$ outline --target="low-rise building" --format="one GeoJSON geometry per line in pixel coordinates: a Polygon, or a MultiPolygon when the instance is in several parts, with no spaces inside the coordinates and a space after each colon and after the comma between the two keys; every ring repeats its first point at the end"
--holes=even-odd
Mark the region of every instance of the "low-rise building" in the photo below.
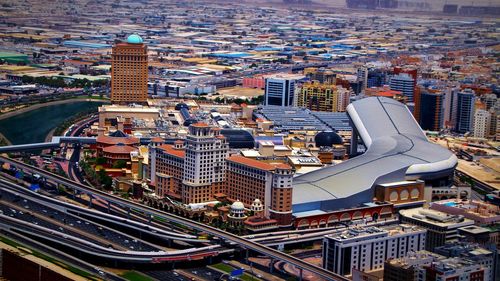
{"type": "Polygon", "coordinates": [[[410,251],[419,251],[424,249],[426,238],[426,230],[419,227],[407,225],[392,225],[379,228],[375,227],[368,227],[352,228],[341,233],[332,235],[325,236],[323,240],[323,268],[342,275],[352,275],[352,269],[364,271],[382,270],[387,259],[404,257],[410,251]]]}
{"type": "Polygon", "coordinates": [[[458,229],[465,226],[473,225],[475,222],[460,215],[451,215],[441,212],[433,210],[421,208],[414,208],[412,209],[399,210],[401,221],[404,223],[408,223],[420,226],[427,229],[427,235],[425,249],[431,251],[433,251],[435,247],[441,246],[447,243],[458,241],[460,237],[458,229]]]}

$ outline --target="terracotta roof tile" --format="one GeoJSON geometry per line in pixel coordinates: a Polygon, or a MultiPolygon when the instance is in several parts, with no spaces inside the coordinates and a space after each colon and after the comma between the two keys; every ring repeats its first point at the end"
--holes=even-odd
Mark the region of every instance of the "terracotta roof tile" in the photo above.
{"type": "Polygon", "coordinates": [[[228,158],[226,160],[231,161],[240,164],[258,169],[264,170],[271,171],[275,170],[275,166],[272,165],[264,162],[248,158],[239,155],[235,155],[228,158]]]}
{"type": "Polygon", "coordinates": [[[185,158],[185,152],[184,150],[180,150],[174,149],[175,148],[171,145],[162,145],[157,148],[159,148],[166,152],[165,153],[181,158],[185,158]]]}
{"type": "Polygon", "coordinates": [[[137,151],[137,149],[133,147],[124,145],[115,145],[111,146],[103,148],[103,152],[107,153],[120,154],[128,154],[133,151],[137,151]]]}

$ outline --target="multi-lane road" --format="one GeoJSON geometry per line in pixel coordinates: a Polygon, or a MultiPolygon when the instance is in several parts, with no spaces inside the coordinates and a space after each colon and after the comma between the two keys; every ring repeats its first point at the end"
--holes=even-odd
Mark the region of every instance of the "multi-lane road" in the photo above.
{"type": "Polygon", "coordinates": [[[184,225],[189,228],[204,232],[219,238],[222,241],[227,241],[227,242],[247,250],[251,250],[262,254],[268,256],[273,259],[289,263],[302,270],[308,271],[326,280],[348,280],[347,278],[306,262],[300,259],[281,252],[261,244],[207,225],[161,211],[136,202],[130,201],[73,181],[63,177],[6,157],[1,156],[0,162],[5,162],[13,166],[26,172],[36,173],[49,180],[94,197],[100,198],[110,203],[129,209],[136,209],[153,216],[164,219],[167,223],[171,222],[184,225]]]}

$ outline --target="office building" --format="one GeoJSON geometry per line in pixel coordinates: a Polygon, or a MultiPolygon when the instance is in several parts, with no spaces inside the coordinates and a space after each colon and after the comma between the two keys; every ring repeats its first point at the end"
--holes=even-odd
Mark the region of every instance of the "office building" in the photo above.
{"type": "Polygon", "coordinates": [[[346,108],[349,103],[350,92],[341,86],[337,86],[333,84],[322,84],[316,81],[304,83],[297,96],[297,107],[304,107],[314,111],[339,112],[345,112],[346,108]]]}
{"type": "Polygon", "coordinates": [[[390,259],[386,260],[384,266],[384,272],[383,277],[384,281],[399,281],[403,280],[408,281],[415,281],[419,280],[419,271],[424,265],[428,265],[434,262],[446,258],[442,256],[431,252],[425,251],[414,252],[410,252],[405,256],[400,258],[390,259]]]}
{"type": "Polygon", "coordinates": [[[425,91],[420,93],[419,108],[419,120],[420,125],[423,130],[435,131],[439,131],[443,128],[444,120],[444,100],[445,96],[441,93],[437,93],[425,91]]]}
{"type": "Polygon", "coordinates": [[[370,68],[364,67],[362,67],[357,69],[357,77],[358,81],[362,82],[362,88],[365,89],[375,87],[381,87],[385,85],[387,81],[387,74],[384,70],[371,67],[370,68]]]}
{"type": "Polygon", "coordinates": [[[450,281],[454,280],[461,281],[492,281],[489,277],[488,267],[487,269],[481,265],[469,260],[460,258],[448,258],[426,265],[419,269],[419,274],[418,281],[441,281],[445,280],[450,281]]]}
{"type": "Polygon", "coordinates": [[[146,103],[148,95],[148,54],[147,47],[140,36],[133,34],[128,37],[126,42],[118,43],[112,48],[111,93],[111,101],[114,103],[124,104],[129,103],[146,103]]]}
{"type": "Polygon", "coordinates": [[[477,138],[488,138],[490,134],[491,118],[491,114],[488,110],[479,109],[475,111],[474,116],[474,125],[473,136],[477,138]]]}
{"type": "Polygon", "coordinates": [[[433,251],[437,247],[449,243],[455,242],[460,240],[460,236],[457,230],[462,227],[473,225],[474,221],[459,215],[451,215],[441,212],[433,210],[421,208],[410,209],[400,210],[400,217],[402,222],[417,225],[427,229],[427,235],[425,247],[426,250],[433,251]]]}
{"type": "Polygon", "coordinates": [[[473,91],[469,89],[464,90],[456,94],[457,101],[456,116],[456,121],[455,130],[459,133],[473,132],[475,105],[475,95],[473,91]]]}
{"type": "Polygon", "coordinates": [[[481,247],[476,244],[472,244],[467,242],[460,242],[458,243],[448,244],[438,247],[436,247],[434,252],[440,255],[450,258],[455,258],[455,257],[468,260],[480,265],[489,271],[487,276],[485,276],[485,280],[496,280],[494,274],[495,276],[495,253],[481,247]]]}
{"type": "Polygon", "coordinates": [[[390,88],[391,90],[400,91],[408,98],[408,102],[414,102],[415,81],[413,77],[406,73],[401,73],[399,74],[391,77],[390,82],[390,88]]]}
{"type": "Polygon", "coordinates": [[[426,230],[422,228],[408,225],[392,225],[379,228],[373,227],[368,227],[352,228],[339,234],[329,235],[325,236],[323,240],[323,268],[342,275],[351,275],[353,268],[361,271],[365,271],[379,270],[383,269],[384,263],[387,259],[404,257],[408,251],[419,251],[424,249],[426,237],[426,230]]]}
{"type": "Polygon", "coordinates": [[[266,76],[265,81],[265,92],[264,105],[273,105],[286,107],[294,105],[294,99],[297,88],[297,81],[303,78],[303,75],[285,74],[275,74],[277,75],[266,76]]]}
{"type": "Polygon", "coordinates": [[[466,257],[456,258],[449,258],[440,254],[426,251],[420,251],[415,253],[408,253],[408,255],[402,258],[390,259],[385,262],[384,269],[384,281],[399,281],[403,280],[408,281],[443,281],[447,280],[460,281],[464,280],[471,281],[492,281],[489,274],[490,268],[466,257]]]}
{"type": "Polygon", "coordinates": [[[498,109],[499,105],[497,96],[494,94],[487,94],[482,97],[482,100],[486,107],[485,109],[487,110],[494,109],[498,109]]]}

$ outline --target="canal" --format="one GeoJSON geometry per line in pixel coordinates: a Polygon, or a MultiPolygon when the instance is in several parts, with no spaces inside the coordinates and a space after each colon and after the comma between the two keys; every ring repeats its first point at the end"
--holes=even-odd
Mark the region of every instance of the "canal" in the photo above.
{"type": "Polygon", "coordinates": [[[0,132],[9,140],[14,144],[21,144],[37,142],[44,142],[47,135],[51,130],[59,125],[72,116],[84,111],[91,110],[97,112],[97,108],[104,103],[100,102],[78,101],[77,102],[51,105],[33,110],[1,120],[0,121],[0,132]]]}

